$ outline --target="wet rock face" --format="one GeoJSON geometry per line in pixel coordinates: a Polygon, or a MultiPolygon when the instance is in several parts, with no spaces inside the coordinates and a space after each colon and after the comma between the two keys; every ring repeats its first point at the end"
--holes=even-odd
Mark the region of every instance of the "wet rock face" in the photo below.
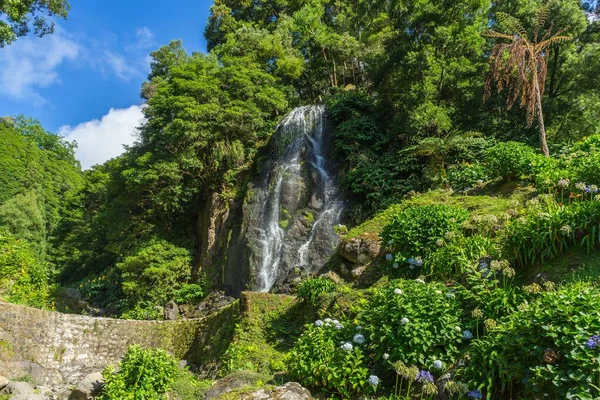
{"type": "Polygon", "coordinates": [[[258,291],[267,291],[283,282],[292,270],[300,267],[309,273],[318,271],[332,254],[339,240],[333,228],[338,224],[344,206],[335,178],[335,166],[331,160],[331,134],[324,106],[308,106],[295,109],[283,120],[268,147],[269,153],[258,168],[258,177],[249,184],[243,207],[241,228],[231,242],[235,244],[235,253],[230,249],[226,271],[237,271],[250,277],[247,288],[258,291]]]}
{"type": "Polygon", "coordinates": [[[340,255],[347,260],[355,264],[361,265],[365,265],[369,264],[377,258],[381,250],[381,241],[377,238],[358,237],[343,241],[339,251],[340,255]]]}

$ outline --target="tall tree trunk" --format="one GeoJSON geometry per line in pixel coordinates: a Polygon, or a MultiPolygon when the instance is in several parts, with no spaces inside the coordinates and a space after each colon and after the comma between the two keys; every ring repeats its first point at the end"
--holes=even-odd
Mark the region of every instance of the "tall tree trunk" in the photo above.
{"type": "Polygon", "coordinates": [[[540,147],[542,152],[544,156],[549,157],[549,147],[548,149],[546,134],[542,109],[542,99],[541,92],[539,86],[539,81],[537,75],[535,77],[536,102],[537,114],[539,134],[540,147]]]}

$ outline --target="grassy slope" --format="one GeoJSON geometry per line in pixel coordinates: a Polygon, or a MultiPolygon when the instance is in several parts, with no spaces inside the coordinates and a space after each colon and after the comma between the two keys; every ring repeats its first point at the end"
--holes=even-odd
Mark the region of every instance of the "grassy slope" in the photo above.
{"type": "Polygon", "coordinates": [[[467,195],[459,194],[453,194],[452,191],[442,190],[436,190],[416,195],[399,204],[393,205],[380,213],[373,218],[368,220],[349,231],[345,238],[346,240],[360,236],[371,238],[378,238],[379,234],[388,223],[393,215],[399,211],[414,206],[436,204],[443,204],[447,205],[460,206],[468,210],[475,216],[480,215],[493,214],[499,217],[509,209],[514,201],[519,201],[521,204],[534,190],[529,187],[523,187],[511,185],[505,185],[501,187],[486,189],[482,189],[472,192],[467,195]]]}

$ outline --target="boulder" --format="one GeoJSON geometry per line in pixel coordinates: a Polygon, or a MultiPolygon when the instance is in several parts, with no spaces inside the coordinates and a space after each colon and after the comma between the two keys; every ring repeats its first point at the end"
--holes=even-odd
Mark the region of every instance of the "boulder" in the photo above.
{"type": "Polygon", "coordinates": [[[239,371],[215,382],[205,395],[204,400],[218,399],[221,396],[232,391],[255,385],[258,381],[264,381],[265,377],[263,375],[249,371],[239,371]]]}
{"type": "Polygon", "coordinates": [[[313,398],[308,390],[297,383],[293,382],[289,382],[282,386],[271,389],[261,389],[252,393],[241,395],[240,399],[245,400],[311,400],[313,398]]]}
{"type": "Polygon", "coordinates": [[[10,394],[14,396],[19,395],[31,395],[35,394],[33,387],[29,383],[25,382],[9,382],[0,393],[5,395],[10,394]]]}
{"type": "Polygon", "coordinates": [[[165,320],[177,320],[179,316],[179,308],[177,304],[176,304],[174,300],[171,300],[165,305],[163,315],[165,320]]]}
{"type": "Polygon", "coordinates": [[[381,241],[377,238],[371,238],[363,236],[346,240],[341,244],[339,254],[347,260],[355,264],[364,265],[369,264],[377,258],[381,250],[381,241]]]}
{"type": "Polygon", "coordinates": [[[101,372],[96,372],[89,374],[78,383],[69,396],[69,400],[89,400],[93,399],[97,395],[98,395],[104,383],[104,378],[101,372]]]}
{"type": "Polygon", "coordinates": [[[194,312],[193,316],[197,318],[207,316],[216,312],[235,301],[234,297],[227,296],[224,291],[213,291],[201,302],[194,312]]]}
{"type": "Polygon", "coordinates": [[[27,375],[31,377],[37,384],[45,382],[45,376],[44,369],[39,364],[29,361],[19,361],[15,363],[15,368],[22,371],[21,375],[27,375]]]}
{"type": "Polygon", "coordinates": [[[10,380],[4,376],[0,376],[0,389],[2,389],[7,386],[10,382],[10,380]]]}

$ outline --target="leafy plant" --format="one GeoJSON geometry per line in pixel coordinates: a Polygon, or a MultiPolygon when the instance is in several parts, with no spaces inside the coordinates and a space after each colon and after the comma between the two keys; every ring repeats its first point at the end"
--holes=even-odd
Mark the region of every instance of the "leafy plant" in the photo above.
{"type": "Polygon", "coordinates": [[[467,272],[480,258],[498,253],[491,239],[478,235],[467,237],[459,233],[447,235],[444,239],[440,239],[440,246],[428,254],[425,258],[425,263],[428,273],[438,276],[444,279],[458,278],[467,272]]]}
{"type": "Polygon", "coordinates": [[[180,288],[175,292],[175,302],[179,304],[188,304],[195,305],[200,303],[205,296],[203,286],[196,284],[182,284],[180,288]]]}
{"type": "Polygon", "coordinates": [[[440,205],[424,205],[411,207],[400,211],[393,215],[388,225],[382,230],[381,237],[383,242],[387,244],[388,248],[393,253],[393,258],[398,262],[404,262],[411,258],[423,257],[429,252],[435,249],[437,240],[443,239],[446,234],[459,231],[462,222],[468,218],[469,212],[459,207],[440,205]]]}
{"type": "Polygon", "coordinates": [[[298,340],[287,357],[288,371],[293,378],[298,380],[303,384],[310,387],[321,387],[327,391],[339,394],[344,398],[353,398],[367,389],[369,383],[365,355],[359,344],[351,339],[356,332],[334,320],[327,319],[323,321],[318,320],[313,324],[306,326],[306,330],[298,340]]]}
{"type": "Polygon", "coordinates": [[[400,361],[407,365],[415,365],[420,368],[431,369],[435,360],[439,360],[446,365],[453,363],[458,353],[458,347],[463,341],[460,304],[455,296],[443,284],[436,282],[426,283],[421,280],[405,280],[401,279],[392,281],[384,287],[377,290],[366,306],[360,318],[366,336],[369,349],[373,352],[376,362],[384,364],[384,353],[388,353],[390,362],[400,361]]]}
{"type": "Polygon", "coordinates": [[[191,274],[191,257],[188,250],[174,245],[164,240],[152,240],[133,254],[127,257],[117,265],[122,274],[122,285],[123,291],[129,301],[133,304],[142,301],[148,301],[162,305],[171,299],[181,284],[188,280],[191,274]]]}
{"type": "Polygon", "coordinates": [[[161,349],[146,349],[136,345],[131,345],[120,363],[119,373],[112,367],[107,367],[103,373],[105,381],[100,400],[154,400],[159,398],[168,391],[175,380],[177,369],[176,360],[161,349]]]}
{"type": "Polygon", "coordinates": [[[520,178],[524,176],[531,176],[533,172],[532,162],[541,156],[531,147],[525,144],[517,142],[501,142],[488,149],[486,157],[486,163],[488,171],[491,177],[498,177],[506,179],[520,178]]]}
{"type": "Polygon", "coordinates": [[[484,389],[489,398],[503,398],[507,396],[523,398],[547,397],[552,398],[587,399],[595,398],[600,394],[598,354],[598,348],[592,339],[600,333],[600,312],[597,307],[600,297],[600,292],[595,285],[578,283],[561,287],[556,290],[542,292],[534,301],[522,304],[517,311],[511,314],[486,337],[475,342],[469,352],[471,360],[466,367],[459,371],[459,375],[467,379],[470,385],[484,389]]]}
{"type": "Polygon", "coordinates": [[[552,258],[572,247],[581,247],[589,251],[600,245],[600,201],[576,202],[569,204],[559,204],[551,200],[544,203],[540,203],[540,207],[533,210],[524,218],[515,220],[508,224],[504,233],[503,243],[505,255],[521,265],[532,265],[552,258]]]}
{"type": "Polygon", "coordinates": [[[313,305],[318,305],[323,295],[334,291],[336,284],[330,279],[326,277],[311,277],[300,282],[296,290],[296,295],[301,299],[313,305]]]}
{"type": "Polygon", "coordinates": [[[50,306],[50,286],[49,281],[50,273],[48,264],[46,262],[39,260],[38,255],[34,252],[26,241],[21,239],[17,239],[5,231],[0,230],[0,295],[10,302],[38,307],[45,308],[50,306]]]}
{"type": "Polygon", "coordinates": [[[475,186],[489,180],[489,176],[487,168],[483,165],[478,163],[463,163],[450,166],[447,171],[447,179],[450,187],[456,190],[464,190],[475,186]]]}

